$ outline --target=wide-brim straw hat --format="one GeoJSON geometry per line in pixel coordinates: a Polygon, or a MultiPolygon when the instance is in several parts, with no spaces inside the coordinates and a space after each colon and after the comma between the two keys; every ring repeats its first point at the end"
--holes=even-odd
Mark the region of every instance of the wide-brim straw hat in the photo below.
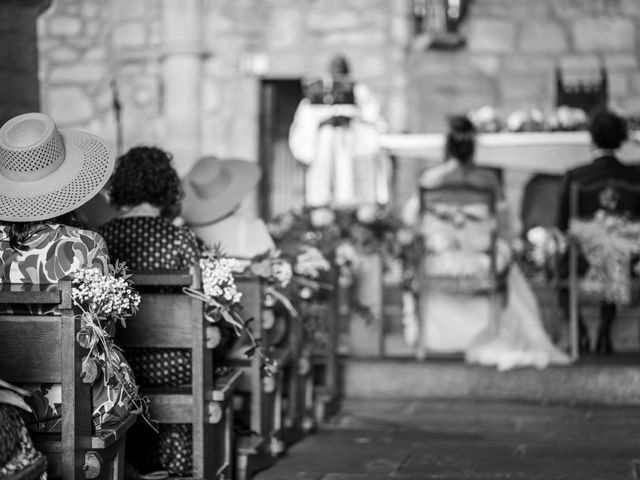
{"type": "Polygon", "coordinates": [[[74,210],[94,197],[108,181],[114,166],[115,156],[103,139],[87,133],[73,130],[59,130],[51,118],[43,113],[27,113],[10,119],[0,129],[0,220],[15,222],[39,221],[54,218],[74,210]]]}
{"type": "Polygon", "coordinates": [[[256,186],[260,178],[261,172],[259,167],[254,163],[242,160],[221,160],[211,156],[200,158],[182,181],[184,193],[181,214],[188,226],[204,225],[215,222],[229,214],[238,207],[241,202],[256,186]]]}

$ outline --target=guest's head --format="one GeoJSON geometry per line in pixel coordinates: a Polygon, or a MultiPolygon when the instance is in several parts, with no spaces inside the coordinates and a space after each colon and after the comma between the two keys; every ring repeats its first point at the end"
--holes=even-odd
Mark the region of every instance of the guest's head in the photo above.
{"type": "Polygon", "coordinates": [[[109,185],[110,200],[117,208],[129,208],[147,203],[154,207],[158,208],[161,215],[167,217],[173,217],[179,213],[183,192],[178,174],[172,165],[172,156],[160,148],[144,146],[133,148],[119,158],[109,185]]]}
{"type": "Polygon", "coordinates": [[[0,222],[8,226],[11,248],[22,249],[27,239],[44,224],[59,223],[72,226],[83,226],[80,220],[73,211],[90,200],[104,187],[113,169],[114,155],[103,139],[87,133],[71,130],[59,130],[51,117],[41,113],[27,113],[10,119],[0,129],[0,222]]]}
{"type": "Polygon", "coordinates": [[[240,207],[241,203],[256,186],[260,178],[261,172],[259,167],[253,162],[233,159],[229,160],[221,160],[212,156],[207,156],[200,159],[192,168],[183,180],[183,185],[185,196],[183,203],[182,216],[188,226],[201,226],[215,223],[231,214],[240,207]]]}
{"type": "Polygon", "coordinates": [[[589,132],[591,136],[592,142],[596,148],[605,149],[618,149],[628,137],[627,123],[624,119],[615,113],[605,108],[601,108],[594,111],[591,116],[589,124],[589,132]]]}
{"type": "Polygon", "coordinates": [[[445,154],[446,158],[454,158],[462,163],[467,164],[472,162],[475,150],[476,136],[476,130],[472,122],[465,115],[450,116],[448,121],[449,125],[448,131],[446,137],[445,154]]]}
{"type": "Polygon", "coordinates": [[[349,63],[346,58],[342,55],[337,55],[333,57],[329,64],[329,73],[333,76],[344,76],[349,75],[350,71],[349,63]]]}

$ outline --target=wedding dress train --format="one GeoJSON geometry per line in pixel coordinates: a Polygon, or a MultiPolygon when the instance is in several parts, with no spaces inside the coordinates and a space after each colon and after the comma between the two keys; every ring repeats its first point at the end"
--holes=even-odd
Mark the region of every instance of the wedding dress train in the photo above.
{"type": "Polygon", "coordinates": [[[510,269],[507,280],[508,290],[507,304],[499,316],[496,328],[487,328],[473,341],[465,353],[466,362],[490,366],[495,366],[501,371],[519,367],[527,367],[544,368],[552,364],[563,365],[570,363],[570,359],[566,353],[556,347],[551,341],[542,323],[540,311],[535,295],[518,265],[514,264],[510,269]]]}

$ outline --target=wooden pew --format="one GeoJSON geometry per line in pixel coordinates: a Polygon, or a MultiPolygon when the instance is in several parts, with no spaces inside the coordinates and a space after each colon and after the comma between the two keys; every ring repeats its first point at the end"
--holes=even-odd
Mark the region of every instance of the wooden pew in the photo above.
{"type": "Polygon", "coordinates": [[[68,480],[95,479],[122,480],[124,470],[124,455],[126,432],[136,420],[136,415],[131,414],[114,429],[103,429],[93,432],[90,385],[83,383],[80,378],[82,357],[87,353],[76,341],[76,336],[81,326],[81,320],[72,306],[71,281],[65,280],[53,285],[2,284],[0,291],[0,305],[11,304],[56,306],[60,315],[22,315],[0,314],[0,377],[12,383],[60,383],[62,391],[62,404],[61,433],[31,433],[36,447],[47,456],[49,478],[68,480]]]}
{"type": "Polygon", "coordinates": [[[233,478],[233,413],[232,404],[233,392],[242,373],[233,370],[222,378],[214,378],[214,366],[212,352],[207,337],[207,330],[210,326],[204,316],[204,303],[187,295],[181,291],[182,286],[200,289],[200,271],[196,267],[190,270],[170,271],[135,271],[131,280],[141,291],[141,302],[139,311],[117,335],[118,344],[125,348],[184,348],[192,350],[192,385],[173,387],[157,387],[141,388],[142,393],[150,398],[150,417],[160,423],[182,423],[193,424],[193,478],[204,479],[233,478]]]}
{"type": "Polygon", "coordinates": [[[284,421],[285,439],[288,445],[296,442],[312,431],[315,427],[314,410],[314,384],[312,362],[312,346],[307,333],[302,322],[302,317],[290,322],[289,343],[291,350],[292,361],[289,369],[285,373],[289,376],[285,382],[288,386],[286,415],[284,421]]]}
{"type": "Polygon", "coordinates": [[[292,353],[287,341],[283,341],[283,336],[288,336],[287,316],[277,315],[272,307],[265,306],[265,285],[261,279],[254,277],[241,275],[236,277],[236,284],[242,296],[243,315],[245,319],[254,318],[250,324],[254,337],[262,340],[263,345],[269,356],[277,362],[279,371],[270,376],[262,376],[263,358],[257,354],[248,359],[244,353],[249,346],[246,337],[240,338],[236,347],[230,356],[229,361],[231,365],[241,368],[245,373],[239,389],[248,400],[250,434],[241,435],[238,439],[237,478],[242,479],[249,478],[254,472],[272,465],[274,457],[283,453],[285,448],[283,425],[283,417],[284,371],[290,367],[292,353]]]}
{"type": "Polygon", "coordinates": [[[319,423],[325,422],[329,417],[338,411],[340,396],[338,348],[339,338],[339,324],[341,320],[348,321],[350,314],[348,292],[339,286],[337,268],[333,268],[328,274],[328,279],[333,286],[333,291],[320,291],[310,298],[301,302],[300,312],[303,317],[302,322],[306,326],[312,365],[313,401],[313,406],[315,421],[319,423]]]}

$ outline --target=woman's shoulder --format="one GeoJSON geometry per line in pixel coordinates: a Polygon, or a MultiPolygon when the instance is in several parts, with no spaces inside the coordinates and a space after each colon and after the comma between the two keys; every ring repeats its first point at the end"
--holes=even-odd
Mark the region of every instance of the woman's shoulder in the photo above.
{"type": "Polygon", "coordinates": [[[94,243],[100,243],[105,242],[101,234],[96,231],[85,228],[59,224],[61,225],[51,225],[51,236],[55,238],[66,238],[73,239],[85,243],[89,242],[94,243]]]}

